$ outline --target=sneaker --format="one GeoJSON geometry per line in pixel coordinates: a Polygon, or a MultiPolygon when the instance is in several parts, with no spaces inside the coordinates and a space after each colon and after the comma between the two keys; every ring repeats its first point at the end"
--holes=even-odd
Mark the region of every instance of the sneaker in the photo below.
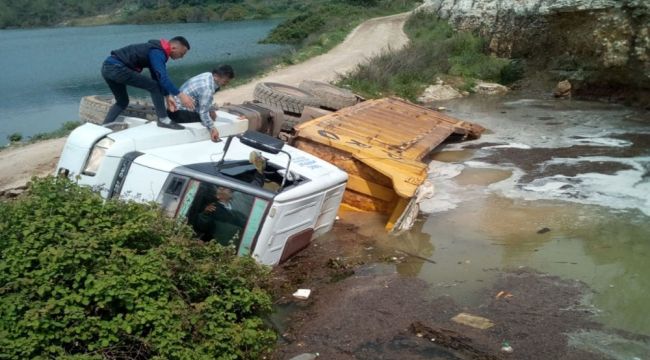
{"type": "Polygon", "coordinates": [[[172,129],[176,130],[180,130],[185,129],[185,127],[181,125],[174,122],[166,123],[160,122],[162,121],[157,121],[157,126],[159,127],[172,129]]]}
{"type": "Polygon", "coordinates": [[[109,129],[113,131],[119,131],[128,128],[128,124],[127,124],[123,122],[110,122],[112,123],[103,124],[102,126],[109,129]]]}
{"type": "Polygon", "coordinates": [[[249,156],[249,160],[255,167],[260,174],[264,174],[264,171],[266,167],[266,160],[263,156],[259,151],[252,151],[249,156]]]}

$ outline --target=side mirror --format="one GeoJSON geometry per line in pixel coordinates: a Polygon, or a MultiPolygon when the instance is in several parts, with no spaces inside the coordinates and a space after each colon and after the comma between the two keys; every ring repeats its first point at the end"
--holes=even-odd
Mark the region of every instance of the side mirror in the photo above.
{"type": "Polygon", "coordinates": [[[253,131],[248,130],[241,135],[239,137],[240,142],[246,145],[256,149],[262,151],[274,154],[278,154],[282,149],[285,143],[281,140],[259,132],[253,131]]]}

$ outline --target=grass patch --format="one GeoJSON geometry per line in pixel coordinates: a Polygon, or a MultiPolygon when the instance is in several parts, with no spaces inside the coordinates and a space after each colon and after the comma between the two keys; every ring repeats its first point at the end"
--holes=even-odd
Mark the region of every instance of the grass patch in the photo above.
{"type": "Polygon", "coordinates": [[[83,124],[78,121],[69,121],[62,124],[60,128],[50,132],[37,133],[25,140],[22,134],[17,132],[6,136],[9,143],[3,147],[0,147],[0,151],[16,145],[22,145],[35,143],[40,141],[64,137],[68,135],[76,128],[83,124]]]}
{"type": "Polygon", "coordinates": [[[39,141],[52,139],[66,136],[76,128],[82,124],[81,122],[77,121],[68,121],[63,123],[59,129],[49,132],[38,133],[30,137],[29,141],[30,143],[39,141]]]}
{"type": "MultiPolygon", "coordinates": [[[[501,82],[504,71],[510,64],[509,60],[488,55],[485,40],[469,32],[457,32],[445,21],[438,19],[435,14],[424,12],[417,12],[410,17],[405,26],[405,31],[411,40],[408,45],[397,51],[389,50],[372,59],[369,63],[360,65],[350,74],[340,81],[340,85],[350,88],[365,97],[372,98],[395,95],[414,101],[425,87],[435,82],[436,77],[446,74],[462,78],[465,83],[459,86],[463,90],[471,89],[477,79],[501,82]]],[[[506,73],[510,82],[522,74],[516,70],[509,69],[506,73]]]]}

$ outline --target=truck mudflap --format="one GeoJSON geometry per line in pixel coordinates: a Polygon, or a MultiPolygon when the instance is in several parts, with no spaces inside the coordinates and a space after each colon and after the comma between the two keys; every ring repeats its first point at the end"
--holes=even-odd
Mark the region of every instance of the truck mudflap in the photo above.
{"type": "MultiPolygon", "coordinates": [[[[297,126],[293,145],[337,166],[348,173],[349,177],[343,201],[348,208],[388,214],[386,229],[390,231],[400,219],[400,229],[405,229],[417,213],[413,214],[417,199],[417,192],[427,178],[427,165],[423,160],[438,146],[451,136],[456,136],[461,140],[478,138],[485,129],[479,125],[456,119],[439,112],[396,98],[385,98],[363,102],[301,124],[297,126]],[[406,209],[409,213],[402,216],[406,209]]],[[[422,188],[420,196],[432,196],[433,188],[422,188]]]]}

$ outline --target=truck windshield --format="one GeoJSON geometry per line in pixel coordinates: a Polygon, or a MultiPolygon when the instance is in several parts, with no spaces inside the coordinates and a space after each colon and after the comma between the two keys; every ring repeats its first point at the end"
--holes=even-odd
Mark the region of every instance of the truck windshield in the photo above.
{"type": "Polygon", "coordinates": [[[203,241],[216,241],[223,245],[235,245],[239,255],[245,256],[250,254],[254,245],[254,241],[261,226],[265,216],[269,201],[222,185],[205,183],[195,180],[190,180],[180,205],[178,217],[187,219],[188,223],[203,241]]]}

